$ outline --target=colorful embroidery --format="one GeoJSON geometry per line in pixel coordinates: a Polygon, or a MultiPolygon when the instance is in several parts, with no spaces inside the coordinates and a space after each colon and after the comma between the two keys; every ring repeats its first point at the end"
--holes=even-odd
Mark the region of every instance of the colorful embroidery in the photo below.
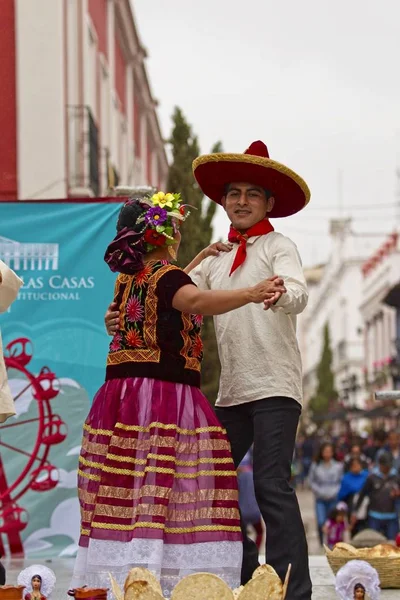
{"type": "Polygon", "coordinates": [[[135,322],[142,321],[144,317],[144,310],[142,305],[138,297],[134,296],[129,299],[126,308],[126,318],[130,323],[135,322]]]}
{"type": "MultiPolygon", "coordinates": [[[[158,283],[162,276],[172,270],[179,269],[175,266],[159,262],[145,265],[143,269],[134,275],[119,274],[116,282],[114,300],[120,307],[120,324],[119,331],[114,337],[110,345],[107,365],[111,366],[129,362],[148,362],[159,363],[161,359],[161,350],[159,346],[157,334],[158,322],[158,300],[156,292],[158,283]]],[[[182,322],[181,335],[183,343],[179,353],[185,360],[185,368],[200,372],[200,367],[203,354],[203,345],[200,335],[200,331],[203,320],[202,315],[191,315],[181,314],[182,322]]]]}

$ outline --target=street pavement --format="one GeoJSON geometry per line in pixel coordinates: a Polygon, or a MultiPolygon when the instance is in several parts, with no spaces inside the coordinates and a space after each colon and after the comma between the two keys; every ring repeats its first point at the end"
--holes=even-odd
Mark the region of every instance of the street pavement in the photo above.
{"type": "MultiPolygon", "coordinates": [[[[338,600],[334,588],[334,578],[326,559],[319,545],[316,532],[313,500],[312,495],[308,490],[299,490],[298,496],[309,545],[311,578],[313,583],[313,600],[338,600]]],[[[63,559],[57,558],[41,562],[54,570],[57,577],[57,588],[53,594],[51,600],[66,600],[73,567],[74,559],[63,559]]],[[[18,573],[25,567],[38,561],[22,559],[3,559],[7,572],[7,584],[15,584],[18,573]]],[[[400,600],[400,590],[383,590],[380,600],[400,600]]]]}

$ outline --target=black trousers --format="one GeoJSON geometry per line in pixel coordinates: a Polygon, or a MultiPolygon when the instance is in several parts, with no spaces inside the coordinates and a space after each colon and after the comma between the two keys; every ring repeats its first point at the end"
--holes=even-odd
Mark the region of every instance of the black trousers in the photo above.
{"type": "MultiPolygon", "coordinates": [[[[255,489],[257,501],[267,529],[266,562],[274,567],[280,577],[284,579],[289,562],[292,566],[287,598],[291,600],[311,600],[312,585],[309,572],[307,540],[296,495],[290,484],[292,460],[298,423],[302,408],[295,400],[283,397],[274,397],[230,407],[216,407],[216,413],[221,423],[226,429],[231,445],[234,463],[237,467],[249,449],[254,443],[253,468],[255,489]]],[[[254,542],[247,537],[245,529],[242,524],[244,540],[243,546],[242,585],[250,580],[254,571],[259,565],[257,548],[254,542]]]]}
{"type": "Polygon", "coordinates": [[[6,572],[5,568],[1,562],[0,563],[0,586],[5,585],[6,581],[6,572]]]}

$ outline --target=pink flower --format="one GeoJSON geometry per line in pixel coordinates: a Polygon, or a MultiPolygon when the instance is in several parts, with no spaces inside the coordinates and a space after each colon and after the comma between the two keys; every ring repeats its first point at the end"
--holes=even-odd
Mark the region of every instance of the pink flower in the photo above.
{"type": "Polygon", "coordinates": [[[128,322],[135,322],[143,320],[144,314],[143,306],[141,304],[139,300],[135,295],[129,299],[126,310],[127,318],[128,322]]]}
{"type": "Polygon", "coordinates": [[[201,327],[203,323],[203,315],[193,315],[193,320],[196,326],[201,327]]]}
{"type": "Polygon", "coordinates": [[[120,333],[116,333],[114,336],[110,345],[110,350],[114,352],[120,350],[121,348],[121,343],[122,337],[120,333]]]}

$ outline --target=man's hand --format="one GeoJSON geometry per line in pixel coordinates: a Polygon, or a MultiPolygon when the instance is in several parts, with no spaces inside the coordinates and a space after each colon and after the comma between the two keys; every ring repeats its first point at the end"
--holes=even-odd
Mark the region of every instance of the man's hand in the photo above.
{"type": "Polygon", "coordinates": [[[232,250],[233,246],[232,244],[228,243],[219,242],[215,242],[207,247],[202,251],[203,255],[203,259],[208,257],[211,256],[217,256],[222,252],[229,252],[232,250]]]}
{"type": "Polygon", "coordinates": [[[109,305],[109,306],[105,315],[105,325],[108,335],[113,336],[115,335],[119,328],[119,318],[120,314],[117,308],[118,308],[117,304],[114,302],[109,305]]]}
{"type": "MultiPolygon", "coordinates": [[[[264,310],[268,310],[269,309],[278,302],[282,295],[286,292],[286,288],[284,288],[284,291],[280,290],[276,290],[272,293],[271,293],[269,297],[264,300],[264,310]]],[[[275,283],[278,282],[282,282],[282,287],[284,283],[283,279],[276,275],[272,277],[267,280],[273,282],[275,283]]]]}
{"type": "Polygon", "coordinates": [[[270,303],[277,294],[281,295],[287,291],[284,285],[283,279],[278,277],[279,276],[275,276],[261,282],[252,288],[250,289],[251,297],[251,302],[258,303],[270,303]]]}
{"type": "Polygon", "coordinates": [[[352,514],[350,518],[350,524],[352,529],[356,524],[358,520],[356,514],[352,514]]]}

